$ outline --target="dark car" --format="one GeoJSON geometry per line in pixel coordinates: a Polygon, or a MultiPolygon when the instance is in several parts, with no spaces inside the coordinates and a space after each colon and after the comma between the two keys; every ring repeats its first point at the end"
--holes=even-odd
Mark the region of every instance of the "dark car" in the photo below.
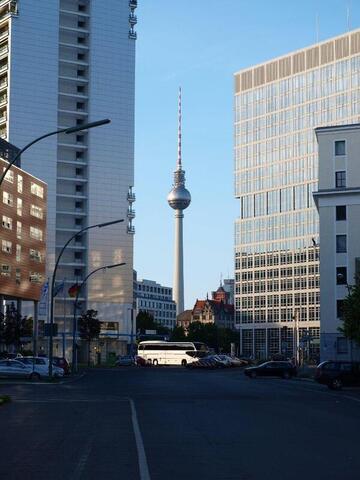
{"type": "Polygon", "coordinates": [[[119,355],[115,363],[115,366],[133,366],[135,363],[134,357],[130,355],[119,355]]]}
{"type": "Polygon", "coordinates": [[[64,370],[64,374],[66,375],[70,374],[70,368],[69,364],[65,358],[63,357],[53,357],[53,364],[58,367],[62,368],[64,370]]]}
{"type": "Polygon", "coordinates": [[[274,376],[281,377],[287,379],[297,375],[297,370],[295,366],[291,362],[277,361],[270,361],[253,367],[249,367],[244,370],[245,375],[249,376],[251,378],[255,378],[258,376],[274,376]]]}
{"type": "Polygon", "coordinates": [[[324,361],[317,366],[314,377],[317,382],[321,384],[327,385],[330,389],[334,389],[338,390],[342,388],[342,386],[360,386],[360,362],[332,361],[324,361]]]}

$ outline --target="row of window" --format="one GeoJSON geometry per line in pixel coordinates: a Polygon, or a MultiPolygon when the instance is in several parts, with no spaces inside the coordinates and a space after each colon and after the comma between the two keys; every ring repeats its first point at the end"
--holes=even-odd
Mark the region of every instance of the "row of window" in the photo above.
{"type": "MultiPolygon", "coordinates": [[[[32,270],[29,274],[28,280],[30,283],[37,284],[43,283],[44,279],[42,275],[38,272],[33,272],[32,270]]],[[[6,264],[1,264],[0,267],[0,276],[6,277],[10,277],[11,276],[12,268],[10,265],[6,264]]],[[[17,284],[21,284],[21,269],[17,268],[15,270],[15,280],[17,284]]]]}
{"type": "Polygon", "coordinates": [[[157,302],[139,299],[139,306],[141,307],[156,308],[162,310],[162,309],[167,310],[176,310],[176,304],[174,303],[157,302]]]}
{"type": "Polygon", "coordinates": [[[237,320],[243,324],[260,323],[264,323],[293,322],[298,321],[302,322],[311,321],[318,321],[320,318],[320,306],[311,306],[308,308],[300,308],[295,317],[294,309],[292,308],[270,309],[254,310],[238,312],[236,316],[237,320]]]}
{"type": "Polygon", "coordinates": [[[241,282],[241,284],[237,284],[235,290],[235,294],[240,294],[259,293],[280,291],[299,290],[305,290],[309,288],[314,288],[314,289],[319,287],[319,277],[310,276],[310,277],[287,278],[280,281],[278,280],[259,281],[251,282],[241,282]]]}
{"type": "Polygon", "coordinates": [[[168,288],[162,287],[151,286],[139,283],[138,282],[137,288],[138,286],[138,290],[144,292],[148,292],[157,293],[165,295],[172,295],[172,289],[168,288]]]}
{"type": "Polygon", "coordinates": [[[305,263],[309,261],[314,261],[318,260],[318,247],[314,246],[300,252],[282,252],[284,253],[276,252],[259,255],[250,255],[244,254],[241,256],[237,255],[235,262],[235,268],[236,270],[278,265],[283,265],[295,263],[305,263]]]}
{"type": "MultiPolygon", "coordinates": [[[[44,195],[44,188],[34,182],[31,182],[30,187],[30,192],[35,195],[42,199],[44,195]]],[[[23,179],[22,175],[18,174],[17,177],[17,192],[19,193],[23,193],[23,179]]],[[[15,180],[15,176],[14,171],[10,170],[6,173],[5,180],[6,181],[10,183],[13,184],[15,180]]],[[[4,172],[6,167],[4,167],[3,170],[4,172]]]]}
{"type": "MultiPolygon", "coordinates": [[[[29,228],[30,237],[36,240],[42,241],[43,239],[43,230],[37,227],[31,226],[29,228]]],[[[2,217],[2,227],[9,230],[12,230],[13,226],[13,219],[4,215],[2,217]]],[[[17,221],[16,224],[17,238],[20,239],[22,238],[22,223],[19,221],[17,221]]]]}
{"type": "MultiPolygon", "coordinates": [[[[43,209],[40,207],[33,204],[31,204],[30,207],[30,215],[31,215],[40,219],[43,219],[43,209]]],[[[3,203],[11,207],[14,205],[14,199],[13,195],[5,191],[3,193],[3,203]]],[[[18,216],[22,216],[23,210],[23,201],[21,198],[17,198],[16,200],[17,214],[18,216]]]]}
{"type": "MultiPolygon", "coordinates": [[[[43,259],[40,251],[35,249],[29,249],[29,258],[40,263],[44,260],[43,259]]],[[[13,249],[13,245],[12,241],[2,240],[2,244],[1,248],[4,253],[12,254],[13,249]]],[[[21,245],[17,244],[16,245],[16,259],[17,261],[21,261],[21,245]]]]}
{"type": "Polygon", "coordinates": [[[247,280],[256,280],[268,278],[288,277],[301,276],[311,275],[315,275],[319,273],[319,268],[318,263],[314,265],[304,265],[297,267],[292,267],[272,269],[266,269],[251,271],[244,271],[235,275],[236,282],[247,280]]]}
{"type": "Polygon", "coordinates": [[[258,308],[273,307],[281,306],[304,305],[311,304],[318,305],[320,302],[320,292],[304,292],[306,293],[301,293],[277,295],[263,295],[244,297],[236,299],[236,309],[258,308]]]}

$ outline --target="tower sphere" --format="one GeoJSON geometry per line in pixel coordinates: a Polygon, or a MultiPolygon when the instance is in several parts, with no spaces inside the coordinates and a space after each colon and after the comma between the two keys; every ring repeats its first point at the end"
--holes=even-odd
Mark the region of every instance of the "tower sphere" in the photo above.
{"type": "Polygon", "coordinates": [[[183,210],[187,208],[190,204],[191,200],[191,196],[189,191],[182,185],[178,185],[172,189],[167,198],[170,207],[176,210],[183,210]]]}

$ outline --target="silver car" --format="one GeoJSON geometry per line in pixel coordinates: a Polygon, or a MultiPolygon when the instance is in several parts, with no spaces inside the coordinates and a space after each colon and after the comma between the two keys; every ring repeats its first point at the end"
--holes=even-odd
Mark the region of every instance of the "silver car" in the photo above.
{"type": "MultiPolygon", "coordinates": [[[[34,375],[31,377],[40,379],[42,377],[48,377],[49,363],[48,358],[42,357],[23,357],[18,359],[18,361],[29,367],[34,375]]],[[[53,365],[53,373],[54,377],[64,377],[64,370],[61,368],[53,365]]]]}
{"type": "Polygon", "coordinates": [[[35,378],[32,369],[28,366],[17,360],[6,359],[8,360],[0,360],[0,377],[5,378],[35,378]]]}

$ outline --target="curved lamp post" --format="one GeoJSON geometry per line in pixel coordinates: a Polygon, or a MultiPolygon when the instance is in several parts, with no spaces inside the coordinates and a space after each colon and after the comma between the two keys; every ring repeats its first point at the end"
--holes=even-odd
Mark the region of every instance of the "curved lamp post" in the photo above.
{"type": "Polygon", "coordinates": [[[91,229],[96,228],[101,228],[116,224],[124,221],[124,219],[120,219],[104,223],[96,224],[86,227],[72,235],[62,248],[57,258],[52,276],[51,285],[50,310],[50,324],[49,347],[49,376],[51,379],[52,375],[53,345],[53,335],[54,313],[54,291],[56,274],[59,263],[60,260],[64,251],[71,241],[76,237],[91,229]]]}
{"type": "Polygon", "coordinates": [[[76,311],[78,307],[78,300],[83,286],[92,275],[101,270],[105,271],[106,270],[125,265],[127,263],[124,262],[116,264],[103,266],[96,269],[90,272],[84,279],[80,285],[77,290],[76,297],[74,303],[73,327],[72,350],[72,373],[74,373],[77,369],[76,340],[77,328],[76,311]]]}
{"type": "Polygon", "coordinates": [[[84,130],[87,130],[93,128],[110,123],[112,121],[109,119],[105,119],[101,120],[88,123],[67,128],[65,128],[50,132],[39,137],[29,143],[18,152],[14,158],[8,165],[1,176],[0,181],[0,187],[8,171],[11,167],[21,155],[23,153],[30,147],[36,143],[48,137],[62,133],[69,134],[84,130]]]}

